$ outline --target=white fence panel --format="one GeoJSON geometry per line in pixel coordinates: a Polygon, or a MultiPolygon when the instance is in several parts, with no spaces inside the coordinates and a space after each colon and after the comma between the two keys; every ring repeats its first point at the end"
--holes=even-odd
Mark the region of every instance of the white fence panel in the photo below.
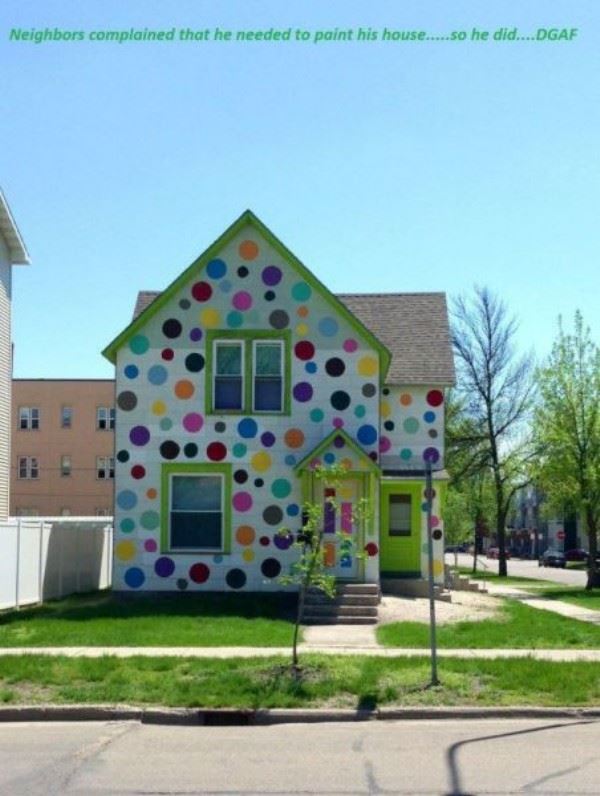
{"type": "Polygon", "coordinates": [[[77,593],[96,590],[110,587],[112,572],[112,518],[54,518],[10,520],[7,524],[0,525],[0,609],[11,608],[77,593]]]}

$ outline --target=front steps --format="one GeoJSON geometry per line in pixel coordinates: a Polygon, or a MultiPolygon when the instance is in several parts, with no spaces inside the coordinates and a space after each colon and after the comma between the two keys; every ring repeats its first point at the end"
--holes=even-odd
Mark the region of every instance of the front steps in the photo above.
{"type": "Polygon", "coordinates": [[[448,588],[457,591],[468,591],[482,593],[487,593],[487,588],[483,583],[472,580],[469,576],[462,575],[450,569],[450,568],[446,563],[445,568],[445,581],[448,588]]]}
{"type": "Polygon", "coordinates": [[[336,588],[336,595],[333,599],[328,597],[318,589],[312,589],[307,592],[303,613],[302,624],[316,625],[337,624],[360,625],[372,625],[377,624],[378,614],[378,605],[380,601],[380,590],[377,584],[338,584],[336,588]]]}

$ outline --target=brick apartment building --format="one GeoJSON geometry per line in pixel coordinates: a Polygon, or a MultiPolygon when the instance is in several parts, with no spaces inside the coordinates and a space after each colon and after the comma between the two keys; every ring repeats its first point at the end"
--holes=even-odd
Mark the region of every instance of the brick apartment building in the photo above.
{"type": "Polygon", "coordinates": [[[13,383],[10,511],[11,516],[99,516],[112,514],[114,473],[114,381],[110,379],[14,379],[13,383]]]}

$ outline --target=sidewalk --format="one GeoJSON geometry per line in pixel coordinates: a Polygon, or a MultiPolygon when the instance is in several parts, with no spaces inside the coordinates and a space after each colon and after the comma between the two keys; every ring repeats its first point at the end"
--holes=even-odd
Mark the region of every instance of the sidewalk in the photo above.
{"type": "Polygon", "coordinates": [[[600,611],[589,609],[566,602],[536,597],[534,593],[515,587],[494,584],[471,577],[470,580],[485,584],[490,595],[504,597],[518,600],[534,608],[549,611],[569,618],[600,625],[600,611]]]}

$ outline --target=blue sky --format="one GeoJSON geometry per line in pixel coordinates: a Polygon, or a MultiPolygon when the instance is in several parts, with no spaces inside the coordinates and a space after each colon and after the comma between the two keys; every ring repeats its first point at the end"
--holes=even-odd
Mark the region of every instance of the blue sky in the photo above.
{"type": "Polygon", "coordinates": [[[549,351],[559,312],[569,319],[579,307],[599,342],[600,158],[600,7],[595,0],[509,2],[305,0],[301,2],[176,0],[172,3],[129,0],[4,0],[0,7],[0,63],[2,107],[0,180],[31,254],[32,267],[15,269],[13,326],[16,377],[108,377],[113,369],[98,353],[129,321],[138,289],[163,289],[248,206],[335,292],[444,291],[451,296],[485,283],[500,295],[520,321],[519,344],[542,356],[549,351]],[[517,27],[520,35],[534,35],[538,28],[578,28],[574,41],[265,43],[217,42],[129,43],[9,42],[10,29],[47,27],[78,31],[183,28],[344,30],[361,27],[424,30],[433,35],[517,27]]]}

